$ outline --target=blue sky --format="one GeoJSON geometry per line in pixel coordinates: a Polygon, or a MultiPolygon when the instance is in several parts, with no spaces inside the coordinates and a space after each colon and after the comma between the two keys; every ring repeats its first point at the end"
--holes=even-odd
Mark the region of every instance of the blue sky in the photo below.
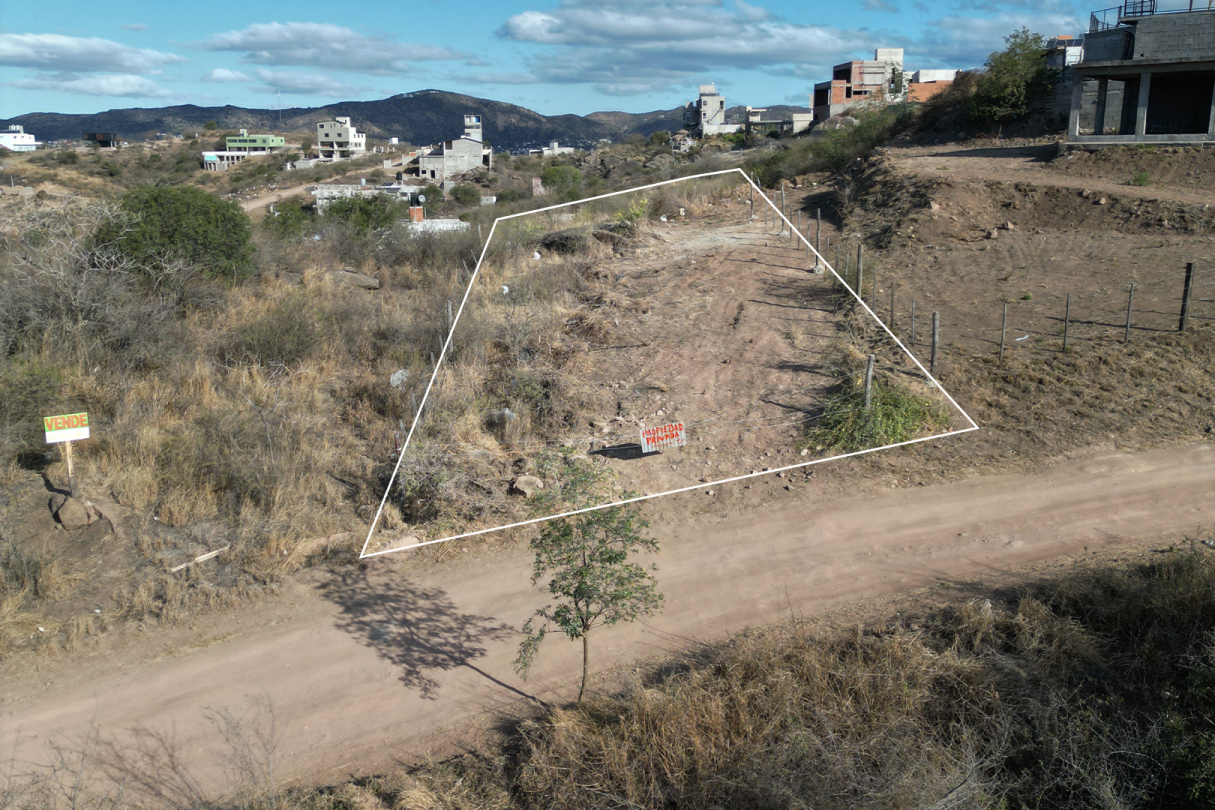
{"type": "Polygon", "coordinates": [[[1046,36],[1082,32],[1090,7],[1067,0],[852,0],[848,2],[709,0],[429,0],[410,2],[294,0],[290,3],[213,0],[195,4],[133,0],[87,3],[76,0],[5,1],[0,26],[0,119],[30,112],[94,112],[117,107],[155,107],[184,103],[274,108],[300,106],[316,106],[342,100],[370,100],[432,87],[514,103],[548,114],[620,110],[637,112],[674,107],[693,97],[697,84],[715,82],[730,104],[807,104],[806,94],[838,62],[871,56],[875,47],[904,47],[906,68],[972,68],[1003,44],[1002,37],[1023,25],[1046,36]]]}

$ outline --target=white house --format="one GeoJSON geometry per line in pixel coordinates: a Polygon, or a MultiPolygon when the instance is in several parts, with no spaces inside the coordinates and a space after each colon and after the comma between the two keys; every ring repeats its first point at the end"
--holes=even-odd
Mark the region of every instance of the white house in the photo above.
{"type": "Polygon", "coordinates": [[[319,157],[322,161],[338,160],[356,157],[366,154],[366,135],[352,126],[350,117],[337,117],[333,120],[317,123],[317,149],[319,157]]]}
{"type": "Polygon", "coordinates": [[[7,132],[0,132],[0,146],[14,152],[23,152],[34,151],[41,144],[35,140],[35,135],[25,133],[22,125],[9,125],[7,132]]]}

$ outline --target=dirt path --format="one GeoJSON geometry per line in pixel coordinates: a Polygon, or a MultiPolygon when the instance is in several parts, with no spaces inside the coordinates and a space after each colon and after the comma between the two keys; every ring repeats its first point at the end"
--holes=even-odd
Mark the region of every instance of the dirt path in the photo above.
{"type": "MultiPolygon", "coordinates": [[[[520,624],[542,601],[530,584],[528,553],[516,550],[461,556],[445,567],[409,572],[409,560],[388,558],[338,581],[289,584],[281,597],[234,616],[209,616],[190,628],[114,633],[95,646],[50,662],[24,658],[6,665],[0,747],[30,761],[47,757],[47,744],[80,741],[92,725],[121,742],[133,728],[159,732],[205,782],[219,780],[213,728],[202,719],[208,709],[239,708],[252,696],[269,696],[286,731],[278,752],[278,774],[316,781],[391,767],[394,760],[426,757],[436,732],[473,717],[488,722],[530,695],[567,694],[580,665],[575,647],[553,639],[542,649],[533,678],[523,683],[512,671],[520,624]]],[[[1111,454],[1064,462],[1036,476],[991,476],[934,486],[891,488],[888,480],[858,489],[825,465],[800,495],[755,511],[738,510],[742,487],[725,488],[718,512],[652,529],[663,544],[659,576],[666,598],[664,613],[644,622],[600,632],[591,649],[596,670],[787,618],[791,610],[808,614],[900,591],[1137,540],[1175,537],[1215,524],[1215,454],[1205,445],[1137,455],[1111,454]]],[[[670,498],[664,505],[676,520],[700,492],[670,498]]]]}
{"type": "Polygon", "coordinates": [[[1204,205],[1215,202],[1215,198],[1208,189],[1185,189],[1173,187],[1141,186],[1111,182],[1106,180],[1070,176],[1053,168],[1051,162],[1059,152],[1056,145],[1009,147],[966,148],[955,144],[933,147],[893,147],[888,151],[902,170],[916,174],[984,181],[1017,182],[1080,190],[1087,189],[1097,194],[1120,198],[1168,201],[1204,205]]]}

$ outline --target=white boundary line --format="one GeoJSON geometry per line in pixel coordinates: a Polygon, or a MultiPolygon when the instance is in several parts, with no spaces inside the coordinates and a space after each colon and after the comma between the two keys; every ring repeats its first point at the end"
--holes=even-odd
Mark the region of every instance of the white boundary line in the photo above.
{"type": "Polygon", "coordinates": [[[546,521],[747,479],[800,468],[831,461],[979,430],[977,424],[897,337],[806,238],[794,228],[792,223],[740,167],[674,179],[500,217],[496,219],[486,240],[420,403],[361,551],[359,560],[546,521]],[[453,536],[375,552],[368,554],[367,548],[383,511],[402,462],[448,350],[455,330],[476,280],[498,223],[507,220],[689,180],[724,175],[737,172],[743,177],[818,259],[854,297],[970,424],[969,428],[787,466],[632,498],[453,536]]]}

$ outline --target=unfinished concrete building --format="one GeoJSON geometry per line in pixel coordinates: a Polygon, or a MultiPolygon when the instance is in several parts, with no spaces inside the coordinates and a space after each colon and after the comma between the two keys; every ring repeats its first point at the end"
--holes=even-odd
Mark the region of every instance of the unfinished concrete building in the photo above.
{"type": "Polygon", "coordinates": [[[266,134],[249,135],[246,129],[241,129],[238,135],[225,137],[225,150],[202,152],[204,169],[211,171],[224,171],[250,156],[261,156],[282,150],[285,145],[285,137],[266,134]]]}
{"type": "Polygon", "coordinates": [[[559,146],[559,142],[554,140],[547,147],[543,147],[539,149],[528,149],[528,155],[538,157],[554,157],[565,154],[571,154],[578,150],[573,147],[563,147],[559,146]]]}
{"type": "Polygon", "coordinates": [[[693,136],[702,138],[716,135],[736,133],[742,129],[743,125],[738,123],[727,123],[724,97],[717,92],[714,84],[699,86],[698,100],[685,103],[684,114],[684,125],[693,136]]]}
{"type": "Polygon", "coordinates": [[[955,69],[943,69],[929,70],[921,69],[913,72],[906,84],[906,100],[911,102],[920,103],[926,101],[946,89],[954,82],[959,71],[955,69]]]}
{"type": "Polygon", "coordinates": [[[1161,9],[1155,0],[1130,0],[1122,6],[1092,14],[1081,60],[1070,66],[1074,74],[1068,133],[1069,144],[1198,143],[1215,141],[1215,11],[1194,11],[1192,2],[1175,9],[1161,9]]]}
{"type": "Polygon", "coordinates": [[[451,179],[472,170],[482,168],[492,168],[492,148],[483,143],[482,123],[480,115],[464,115],[464,134],[460,138],[443,142],[441,145],[418,157],[419,171],[420,177],[445,188],[445,184],[451,179]]]}
{"type": "Polygon", "coordinates": [[[890,100],[896,78],[902,76],[904,51],[900,48],[880,48],[875,50],[874,60],[855,60],[834,66],[831,80],[815,84],[812,104],[814,120],[818,122],[858,105],[873,102],[890,100]]]}
{"type": "Polygon", "coordinates": [[[358,132],[356,127],[352,126],[350,117],[335,117],[332,121],[318,122],[317,127],[317,150],[320,161],[332,161],[353,158],[366,154],[366,134],[358,132]]]}
{"type": "Polygon", "coordinates": [[[745,131],[749,134],[764,135],[783,134],[796,134],[809,130],[813,120],[813,113],[809,111],[805,113],[793,113],[788,118],[776,119],[771,118],[765,119],[762,114],[768,112],[767,108],[755,108],[748,105],[745,109],[745,131]]]}

